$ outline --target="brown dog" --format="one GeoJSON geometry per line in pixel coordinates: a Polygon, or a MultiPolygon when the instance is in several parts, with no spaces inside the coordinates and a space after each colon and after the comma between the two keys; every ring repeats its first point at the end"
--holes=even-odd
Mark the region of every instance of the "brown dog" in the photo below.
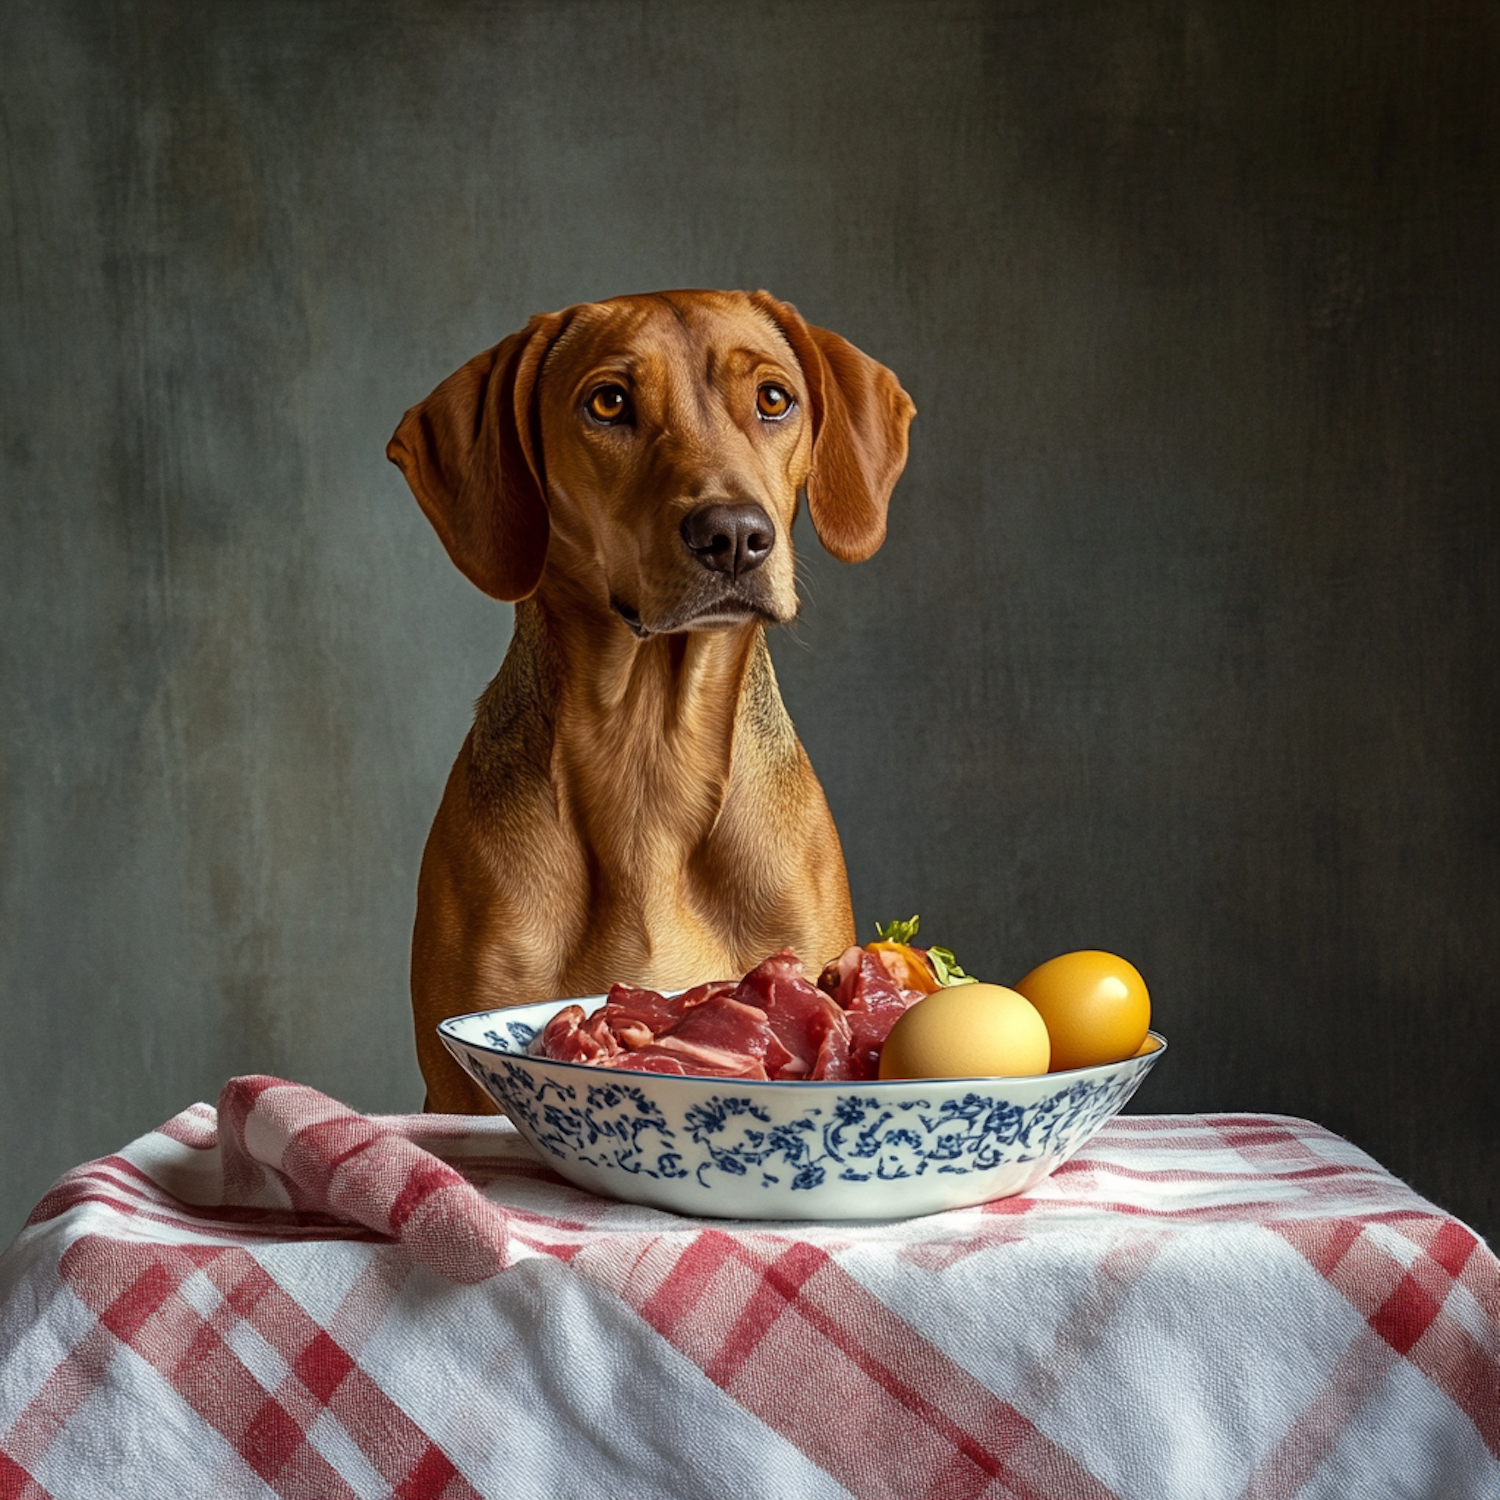
{"type": "Polygon", "coordinates": [[[431,1111],[474,1112],[492,1107],[443,1049],[433,1029],[445,1017],[487,1008],[604,991],[617,980],[665,989],[743,973],[769,953],[789,945],[815,969],[854,940],[852,912],[839,841],[820,787],[779,697],[762,629],[797,613],[791,530],[801,494],[824,546],[843,561],[864,560],[883,542],[888,497],[904,465],[913,405],[890,371],[765,293],[684,291],[620,298],[542,316],[461,368],[404,418],[388,448],[459,569],[486,594],[517,603],[513,640],[452,771],[422,859],[411,968],[417,1045],[431,1111]]]}

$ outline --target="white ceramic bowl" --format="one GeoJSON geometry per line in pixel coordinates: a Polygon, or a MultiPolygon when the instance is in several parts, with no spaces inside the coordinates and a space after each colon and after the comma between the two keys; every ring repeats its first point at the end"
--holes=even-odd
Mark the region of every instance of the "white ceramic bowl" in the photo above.
{"type": "Polygon", "coordinates": [[[526,1048],[552,1014],[571,1003],[591,1012],[605,997],[593,995],[449,1018],[437,1028],[446,1047],[560,1175],[587,1191],[689,1215],[770,1220],[903,1218],[985,1202],[1025,1191],[1065,1161],[1122,1108],[1166,1049],[1160,1035],[1155,1052],[1121,1062],[1033,1077],[866,1082],[758,1082],[613,1070],[528,1056],[526,1048]]]}

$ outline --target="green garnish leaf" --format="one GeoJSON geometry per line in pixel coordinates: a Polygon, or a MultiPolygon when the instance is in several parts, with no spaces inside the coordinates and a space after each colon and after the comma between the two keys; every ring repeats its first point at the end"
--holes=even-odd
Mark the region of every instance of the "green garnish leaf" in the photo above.
{"type": "Polygon", "coordinates": [[[935,947],[925,950],[940,985],[946,987],[977,983],[975,978],[965,973],[958,964],[952,951],[946,948],[935,947]]]}
{"type": "MultiPolygon", "coordinates": [[[[977,983],[975,978],[965,973],[958,964],[952,950],[940,947],[924,949],[940,986],[945,987],[977,983]]],[[[915,915],[906,921],[894,920],[886,924],[876,923],[878,940],[913,946],[918,932],[920,917],[915,915]]]]}

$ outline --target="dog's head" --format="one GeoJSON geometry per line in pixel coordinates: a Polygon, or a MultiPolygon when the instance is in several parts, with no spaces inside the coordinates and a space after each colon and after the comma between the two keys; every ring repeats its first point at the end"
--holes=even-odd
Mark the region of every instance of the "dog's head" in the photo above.
{"type": "Polygon", "coordinates": [[[405,416],[387,447],[461,572],[485,592],[503,600],[522,600],[544,586],[610,608],[638,635],[793,617],[797,607],[790,534],[800,496],[805,495],[813,524],[827,550],[845,561],[863,560],[882,544],[890,493],[904,465],[913,404],[889,370],[765,293],[682,291],[614,299],[533,318],[526,328],[470,361],[405,416]]]}

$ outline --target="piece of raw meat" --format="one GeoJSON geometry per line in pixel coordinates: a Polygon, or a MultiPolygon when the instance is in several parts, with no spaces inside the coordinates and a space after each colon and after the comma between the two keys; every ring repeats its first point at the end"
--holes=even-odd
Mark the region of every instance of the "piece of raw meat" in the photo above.
{"type": "Polygon", "coordinates": [[[825,968],[818,983],[844,1008],[851,1036],[847,1078],[863,1081],[878,1078],[879,1056],[891,1029],[906,1009],[924,997],[921,992],[899,988],[880,956],[853,945],[825,968]]]}
{"type": "Polygon", "coordinates": [[[742,980],[733,998],[765,1013],[771,1031],[787,1053],[788,1059],[772,1077],[778,1080],[848,1078],[850,1032],[844,1013],[831,997],[806,980],[801,960],[787,949],[765,959],[742,980]]]}
{"type": "Polygon", "coordinates": [[[733,993],[716,995],[711,1002],[694,1009],[667,1032],[656,1039],[659,1046],[691,1047],[724,1054],[741,1056],[758,1064],[765,1078],[778,1079],[793,1057],[773,1028],[765,1011],[742,1001],[737,988],[733,993]]]}
{"type": "Polygon", "coordinates": [[[614,1035],[622,1047],[636,1049],[649,1045],[657,1037],[673,1029],[693,1011],[720,995],[727,995],[736,988],[735,981],[710,981],[673,996],[665,996],[655,991],[616,984],[610,991],[602,1008],[594,1013],[614,1035]]]}
{"type": "Polygon", "coordinates": [[[635,1071],[779,1081],[867,1081],[877,1077],[880,1051],[896,1019],[922,995],[900,989],[878,956],[853,946],[825,969],[817,986],[808,981],[801,960],[787,949],[770,956],[739,981],[711,981],[675,997],[626,985],[614,985],[604,1003],[587,1017],[578,1005],[567,1006],[550,1020],[532,1045],[532,1054],[560,1060],[635,1071]]]}
{"type": "Polygon", "coordinates": [[[612,1069],[684,1075],[737,1078],[749,1081],[767,1081],[766,1071],[759,1061],[748,1055],[682,1043],[669,1035],[654,1044],[617,1055],[601,1064],[612,1069]]]}
{"type": "Polygon", "coordinates": [[[560,1061],[592,1064],[597,1065],[624,1050],[606,1029],[599,1023],[599,1010],[587,1018],[581,1006],[569,1005],[558,1012],[548,1021],[529,1049],[534,1054],[560,1061]]]}

